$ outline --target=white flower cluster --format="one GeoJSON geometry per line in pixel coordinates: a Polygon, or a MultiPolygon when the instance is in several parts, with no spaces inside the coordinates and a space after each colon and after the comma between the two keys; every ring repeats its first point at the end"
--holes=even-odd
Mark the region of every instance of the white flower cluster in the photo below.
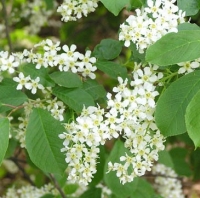
{"type": "MultiPolygon", "coordinates": [[[[7,51],[3,52],[5,51],[0,51],[0,77],[1,75],[1,74],[3,71],[7,71],[11,74],[15,72],[15,70],[19,65],[19,63],[13,55],[9,55],[7,51]]],[[[0,78],[1,80],[1,77],[0,78]]]]}
{"type": "Polygon", "coordinates": [[[131,89],[128,88],[128,80],[123,81],[121,77],[118,78],[120,84],[118,87],[114,87],[113,90],[116,94],[114,100],[109,92],[107,95],[108,101],[107,113],[99,107],[92,107],[84,108],[80,116],[76,118],[76,121],[65,125],[67,131],[59,135],[60,139],[64,139],[62,152],[66,152],[66,161],[71,170],[67,179],[87,185],[91,180],[96,170],[96,166],[99,150],[98,146],[105,144],[106,140],[119,137],[120,134],[125,140],[124,146],[129,149],[130,154],[126,154],[120,158],[121,163],[113,163],[109,162],[109,171],[116,171],[121,183],[131,182],[135,177],[144,175],[146,170],[151,170],[151,168],[153,161],[158,159],[158,151],[163,150],[164,146],[163,144],[164,140],[156,126],[154,120],[155,101],[154,100],[158,93],[155,89],[154,83],[158,81],[162,77],[162,73],[157,74],[154,67],[146,67],[143,69],[137,69],[133,74],[134,81],[129,84],[135,88],[131,89]],[[131,166],[132,167],[132,173],[127,173],[131,166]]]}
{"type": "Polygon", "coordinates": [[[90,77],[92,80],[96,77],[94,73],[97,69],[93,64],[97,63],[96,62],[96,58],[95,57],[91,57],[91,51],[89,50],[86,51],[85,55],[75,51],[77,47],[74,44],[69,47],[65,44],[62,48],[63,52],[59,54],[60,53],[57,53],[61,51],[60,42],[53,43],[52,40],[48,39],[40,43],[35,45],[35,48],[29,51],[24,49],[23,53],[15,53],[14,55],[20,60],[23,62],[27,62],[29,63],[31,62],[36,65],[36,69],[40,69],[42,67],[58,67],[59,70],[65,72],[70,71],[74,73],[78,73],[82,75],[84,77],[90,77]],[[38,47],[42,47],[43,53],[34,53],[34,50],[37,50],[38,47]]]}
{"type": "Polygon", "coordinates": [[[154,83],[159,81],[164,74],[156,72],[157,66],[151,66],[141,69],[137,66],[135,71],[133,72],[133,76],[134,80],[129,83],[134,89],[127,89],[127,79],[123,82],[121,78],[119,78],[120,85],[118,87],[114,87],[113,91],[117,93],[113,100],[109,96],[108,106],[111,110],[106,115],[107,118],[115,119],[114,123],[110,122],[109,130],[113,130],[113,137],[117,138],[120,133],[125,140],[124,146],[129,149],[130,153],[126,153],[125,155],[120,157],[121,163],[115,163],[109,162],[108,167],[109,171],[116,171],[116,174],[119,178],[121,183],[124,184],[127,182],[131,182],[135,177],[144,175],[146,171],[150,171],[154,161],[158,160],[158,152],[164,149],[164,137],[160,133],[155,123],[154,117],[155,105],[155,98],[159,93],[155,89],[154,83]]]}
{"type": "Polygon", "coordinates": [[[98,6],[98,4],[97,4],[99,0],[64,0],[64,2],[58,7],[57,12],[61,13],[62,17],[62,19],[61,20],[65,22],[72,21],[76,21],[76,20],[81,18],[82,16],[86,16],[90,13],[95,11],[95,10],[98,6]]]}
{"type": "Polygon", "coordinates": [[[184,22],[185,13],[180,10],[175,4],[176,0],[155,0],[155,2],[152,0],[147,0],[147,7],[140,9],[135,10],[136,17],[135,15],[131,15],[127,18],[125,23],[121,24],[120,27],[119,40],[125,41],[124,46],[129,47],[131,43],[135,43],[139,52],[144,54],[144,50],[159,39],[164,35],[170,32],[177,32],[177,25],[184,22]]]}
{"type": "Polygon", "coordinates": [[[56,97],[53,100],[52,97],[51,92],[51,88],[49,88],[45,90],[42,90],[45,96],[46,97],[42,100],[38,98],[39,99],[33,100],[28,100],[30,101],[26,102],[23,104],[25,113],[24,117],[19,117],[18,119],[20,122],[17,129],[15,129],[15,138],[20,142],[20,146],[23,148],[25,148],[26,147],[25,142],[26,131],[30,113],[32,112],[33,108],[40,108],[48,110],[54,118],[60,121],[63,121],[64,119],[63,115],[65,110],[65,106],[63,102],[58,100],[56,97]]]}
{"type": "Polygon", "coordinates": [[[5,195],[1,198],[39,198],[45,195],[46,194],[51,194],[55,196],[59,194],[58,192],[53,185],[49,183],[49,184],[42,186],[44,187],[39,188],[32,186],[29,185],[21,187],[22,188],[16,189],[15,187],[9,188],[5,195]]]}
{"type": "Polygon", "coordinates": [[[45,1],[38,0],[35,0],[31,1],[23,2],[20,11],[21,12],[20,15],[22,18],[29,19],[29,26],[26,27],[27,31],[32,34],[36,34],[40,31],[41,27],[49,23],[49,18],[53,13],[56,8],[57,4],[55,1],[51,1],[53,2],[53,9],[47,9],[47,5],[46,5],[45,1]]]}
{"type": "Polygon", "coordinates": [[[155,188],[158,192],[163,198],[183,198],[185,197],[182,190],[182,186],[180,180],[177,179],[177,175],[174,170],[162,164],[158,164],[152,167],[152,173],[156,175],[160,174],[163,176],[156,176],[155,181],[155,188]]]}
{"type": "Polygon", "coordinates": [[[179,71],[178,69],[178,74],[187,74],[193,72],[195,69],[200,67],[200,58],[199,58],[197,59],[196,59],[193,61],[182,62],[177,64],[179,67],[180,65],[179,71]]]}
{"type": "Polygon", "coordinates": [[[18,77],[15,77],[12,79],[18,83],[17,90],[21,90],[25,87],[26,89],[31,90],[32,95],[33,94],[36,94],[37,90],[38,89],[39,89],[43,90],[44,88],[42,84],[39,84],[40,80],[40,78],[38,77],[35,79],[31,79],[30,75],[26,77],[24,75],[22,72],[20,72],[18,77]]]}

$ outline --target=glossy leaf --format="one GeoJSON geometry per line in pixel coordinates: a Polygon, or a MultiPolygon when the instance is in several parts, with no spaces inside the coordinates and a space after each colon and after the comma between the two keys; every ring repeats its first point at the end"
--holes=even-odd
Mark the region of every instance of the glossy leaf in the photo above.
{"type": "Polygon", "coordinates": [[[200,88],[200,71],[195,71],[180,78],[171,84],[159,98],[157,103],[155,115],[156,123],[161,132],[164,136],[171,136],[181,134],[185,132],[186,132],[185,117],[186,109],[189,103],[194,96],[198,91],[200,88]]]}
{"type": "Polygon", "coordinates": [[[91,106],[95,106],[94,100],[93,99],[91,95],[89,94],[84,90],[80,88],[73,89],[69,89],[62,87],[56,87],[54,88],[53,89],[53,94],[63,101],[64,103],[77,112],[80,113],[83,108],[84,105],[86,107],[91,106]]]}
{"type": "Polygon", "coordinates": [[[59,85],[69,88],[71,88],[80,87],[82,84],[82,82],[79,76],[78,75],[71,72],[62,72],[59,71],[55,72],[51,74],[50,75],[50,76],[53,81],[59,85]]]}
{"type": "Polygon", "coordinates": [[[37,166],[44,172],[62,174],[66,168],[65,156],[64,155],[60,150],[62,147],[62,143],[63,141],[57,136],[61,133],[66,130],[64,128],[59,121],[54,119],[48,111],[41,109],[37,108],[39,109],[34,109],[30,116],[26,133],[26,147],[31,160],[37,166]]]}
{"type": "Polygon", "coordinates": [[[130,0],[113,0],[115,1],[111,0],[100,0],[108,10],[114,14],[116,17],[122,9],[130,4],[130,2],[129,2],[130,0]]]}
{"type": "Polygon", "coordinates": [[[124,68],[124,66],[114,62],[108,61],[97,61],[96,65],[98,69],[109,75],[111,77],[115,79],[117,79],[120,75],[122,78],[126,78],[127,76],[127,70],[125,66],[124,68]]]}
{"type": "Polygon", "coordinates": [[[122,49],[123,44],[119,41],[112,39],[105,39],[101,41],[100,44],[99,44],[94,48],[94,52],[93,52],[96,58],[101,59],[107,60],[111,60],[119,56],[120,53],[122,49]]]}
{"type": "Polygon", "coordinates": [[[161,66],[166,66],[182,62],[193,60],[200,57],[200,30],[185,30],[177,33],[170,33],[164,36],[154,44],[147,49],[146,54],[146,61],[161,66]]]}
{"type": "Polygon", "coordinates": [[[5,156],[6,152],[8,148],[9,140],[9,131],[10,129],[9,122],[8,118],[0,118],[0,138],[1,142],[0,151],[0,166],[5,156]]]}
{"type": "Polygon", "coordinates": [[[195,147],[200,147],[200,100],[199,102],[200,96],[200,91],[197,92],[197,93],[192,99],[188,106],[187,106],[185,118],[187,130],[188,134],[194,143],[195,147]]]}
{"type": "Polygon", "coordinates": [[[88,80],[83,83],[83,89],[92,96],[94,100],[99,100],[97,99],[104,98],[106,96],[106,92],[103,86],[100,84],[95,80],[88,79],[88,80]]]}
{"type": "Polygon", "coordinates": [[[199,0],[177,0],[177,4],[180,10],[182,10],[186,12],[186,16],[190,16],[195,15],[197,14],[200,8],[198,2],[199,4],[199,0]]]}

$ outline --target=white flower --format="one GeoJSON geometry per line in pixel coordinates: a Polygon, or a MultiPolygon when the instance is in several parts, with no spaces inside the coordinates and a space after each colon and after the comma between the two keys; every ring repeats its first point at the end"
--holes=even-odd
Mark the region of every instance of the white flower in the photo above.
{"type": "Polygon", "coordinates": [[[77,47],[75,46],[77,45],[72,44],[70,47],[70,48],[66,45],[65,45],[61,48],[66,52],[65,56],[67,54],[68,57],[74,57],[78,58],[80,53],[75,51],[77,47]]]}
{"type": "Polygon", "coordinates": [[[40,69],[43,65],[46,69],[48,66],[48,64],[47,59],[40,54],[36,54],[34,61],[34,62],[38,64],[36,64],[36,69],[40,69]]]}
{"type": "Polygon", "coordinates": [[[14,77],[13,79],[14,81],[19,83],[17,87],[17,90],[21,90],[24,86],[26,89],[29,89],[30,85],[30,81],[29,83],[30,79],[31,81],[30,76],[25,77],[23,73],[21,71],[19,74],[19,77],[14,77]]]}
{"type": "Polygon", "coordinates": [[[161,5],[161,0],[156,0],[154,4],[154,1],[150,0],[147,0],[147,3],[148,7],[144,9],[146,10],[144,11],[148,11],[147,12],[152,14],[153,18],[159,17],[158,16],[158,12],[161,5]]]}
{"type": "Polygon", "coordinates": [[[15,61],[15,57],[12,55],[9,56],[9,57],[5,59],[3,57],[1,60],[2,64],[1,69],[3,71],[8,71],[10,73],[14,73],[15,71],[15,69],[14,68],[19,66],[19,62],[15,61]]]}
{"type": "Polygon", "coordinates": [[[177,28],[178,24],[183,23],[185,14],[184,12],[180,12],[177,6],[170,1],[166,0],[147,0],[147,7],[135,10],[136,15],[130,15],[123,24],[120,25],[119,41],[120,40],[124,41],[124,46],[129,47],[133,43],[135,44],[139,52],[140,53],[144,53],[146,48],[147,48],[154,43],[164,35],[170,32],[177,32],[178,30],[177,28]]]}
{"type": "Polygon", "coordinates": [[[89,12],[94,12],[96,7],[98,6],[97,2],[99,1],[97,0],[81,0],[77,1],[69,0],[64,0],[63,4],[62,4],[58,7],[57,12],[60,12],[62,16],[62,20],[66,22],[70,21],[74,21],[81,18],[83,16],[81,15],[87,16],[89,12]]]}
{"type": "Polygon", "coordinates": [[[48,39],[47,38],[46,43],[47,45],[44,46],[44,50],[46,51],[50,51],[51,53],[56,54],[58,50],[59,51],[61,49],[59,45],[60,45],[60,42],[58,42],[55,44],[53,44],[52,40],[48,39]]]}
{"type": "Polygon", "coordinates": [[[198,58],[197,60],[190,62],[190,61],[179,63],[177,64],[181,67],[178,71],[178,73],[181,74],[186,73],[186,74],[194,71],[194,69],[198,68],[200,65],[199,60],[198,62],[198,58]]]}
{"type": "Polygon", "coordinates": [[[95,63],[96,62],[96,58],[94,57],[90,57],[91,55],[91,51],[89,50],[87,50],[85,54],[86,55],[81,54],[79,55],[79,59],[82,61],[78,63],[78,66],[83,67],[85,66],[86,67],[91,65],[91,63],[95,63]]]}
{"type": "Polygon", "coordinates": [[[93,72],[97,70],[97,67],[95,66],[90,65],[92,64],[87,64],[84,68],[82,67],[78,68],[78,71],[82,73],[82,76],[87,77],[87,76],[91,78],[91,79],[95,79],[96,77],[96,76],[93,72]]]}
{"type": "Polygon", "coordinates": [[[40,82],[40,79],[38,76],[37,78],[33,80],[32,78],[31,81],[29,85],[28,84],[27,89],[31,90],[31,93],[34,94],[37,92],[37,89],[44,89],[43,85],[38,83],[40,82]]]}

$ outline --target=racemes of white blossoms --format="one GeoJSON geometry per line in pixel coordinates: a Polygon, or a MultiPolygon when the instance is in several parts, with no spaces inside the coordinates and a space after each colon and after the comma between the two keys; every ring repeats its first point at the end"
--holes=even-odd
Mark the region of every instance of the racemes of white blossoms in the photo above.
{"type": "Polygon", "coordinates": [[[82,18],[82,16],[86,16],[85,17],[90,13],[95,11],[95,10],[98,6],[98,4],[97,4],[99,0],[64,0],[64,2],[58,7],[57,12],[61,13],[62,17],[62,19],[61,20],[65,22],[71,21],[75,21],[78,19],[82,18]]]}
{"type": "Polygon", "coordinates": [[[2,198],[39,198],[47,194],[50,194],[55,196],[59,195],[59,193],[51,183],[45,185],[40,188],[35,187],[30,185],[27,185],[17,189],[18,188],[13,187],[9,188],[6,193],[2,198]]]}
{"type": "Polygon", "coordinates": [[[96,63],[96,59],[95,57],[91,57],[91,51],[87,50],[85,54],[79,53],[76,49],[76,45],[72,44],[70,47],[66,45],[62,46],[62,48],[61,49],[60,42],[53,43],[53,41],[49,39],[48,39],[38,44],[36,44],[34,48],[28,51],[29,50],[24,50],[23,53],[15,53],[14,56],[16,56],[22,63],[25,62],[31,63],[35,64],[35,69],[39,69],[42,67],[46,68],[50,67],[57,67],[59,71],[66,72],[78,73],[84,77],[88,77],[92,79],[96,78],[95,74],[94,73],[97,69],[97,68],[94,64],[96,63]],[[40,49],[40,53],[36,52],[39,47],[40,49]]]}
{"type": "Polygon", "coordinates": [[[133,73],[133,81],[130,82],[130,87],[127,79],[123,80],[120,76],[118,79],[119,85],[113,88],[114,96],[110,93],[107,94],[107,109],[105,111],[99,107],[92,107],[84,108],[80,116],[76,118],[76,120],[68,124],[65,124],[66,131],[59,135],[60,138],[64,140],[63,145],[62,152],[66,152],[66,157],[65,159],[68,164],[68,168],[70,169],[68,179],[86,185],[91,181],[94,173],[96,173],[96,167],[99,151],[99,145],[104,145],[106,141],[114,138],[116,139],[120,136],[122,136],[124,140],[124,145],[129,151],[129,153],[125,153],[120,158],[121,163],[109,162],[108,165],[108,171],[116,171],[116,174],[122,184],[133,181],[135,177],[144,175],[146,171],[150,171],[154,161],[158,160],[158,152],[164,149],[164,139],[155,124],[154,116],[155,106],[155,98],[158,94],[154,85],[163,75],[156,71],[157,67],[149,66],[140,69],[138,65],[133,73]]]}
{"type": "Polygon", "coordinates": [[[181,181],[177,179],[178,175],[176,174],[174,170],[162,164],[158,164],[154,166],[153,165],[152,172],[155,175],[162,175],[160,176],[156,176],[155,181],[155,186],[154,186],[158,193],[164,198],[183,198],[185,197],[182,190],[182,186],[181,181]]]}
{"type": "Polygon", "coordinates": [[[121,24],[120,27],[119,40],[125,41],[124,46],[129,47],[132,43],[136,44],[137,48],[140,53],[144,53],[145,49],[149,47],[150,45],[154,43],[164,35],[170,32],[178,32],[177,25],[184,22],[185,13],[178,8],[175,4],[176,0],[147,0],[147,6],[140,9],[135,9],[135,15],[131,15],[126,19],[125,23],[121,24]]]}

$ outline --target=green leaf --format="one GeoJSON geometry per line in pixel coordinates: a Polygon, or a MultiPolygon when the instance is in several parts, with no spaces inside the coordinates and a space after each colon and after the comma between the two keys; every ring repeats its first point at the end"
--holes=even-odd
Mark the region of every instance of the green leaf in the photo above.
{"type": "Polygon", "coordinates": [[[184,148],[174,148],[169,151],[169,152],[171,156],[174,166],[174,169],[178,175],[183,176],[187,176],[187,177],[191,176],[192,173],[190,167],[188,163],[186,163],[186,161],[188,150],[184,148]]]}
{"type": "Polygon", "coordinates": [[[11,157],[13,154],[15,150],[18,145],[18,143],[16,139],[12,138],[10,138],[9,141],[8,148],[5,155],[5,158],[11,157]]]}
{"type": "Polygon", "coordinates": [[[62,87],[57,87],[53,88],[53,94],[63,101],[63,102],[78,113],[80,113],[82,110],[84,105],[86,107],[91,106],[95,106],[94,100],[93,99],[91,95],[90,95],[84,90],[80,88],[70,89],[62,87]]]}
{"type": "Polygon", "coordinates": [[[126,67],[123,66],[117,63],[109,61],[97,61],[96,64],[97,68],[107,74],[111,77],[115,79],[117,79],[120,75],[123,78],[127,78],[127,71],[126,67]]]}
{"type": "Polygon", "coordinates": [[[94,187],[87,190],[87,191],[82,194],[79,198],[101,198],[101,191],[102,191],[100,188],[96,188],[94,187]]]}
{"type": "Polygon", "coordinates": [[[113,0],[115,1],[111,0],[100,0],[108,10],[114,14],[116,17],[119,13],[124,7],[129,5],[130,4],[130,0],[113,0]]]}
{"type": "Polygon", "coordinates": [[[41,67],[40,69],[36,69],[34,64],[30,63],[28,63],[23,66],[22,70],[25,75],[26,76],[31,75],[29,76],[33,79],[37,79],[35,78],[40,77],[40,82],[43,86],[48,87],[53,87],[55,84],[51,78],[49,77],[48,70],[47,68],[41,67]]]}
{"type": "MultiPolygon", "coordinates": [[[[64,186],[64,190],[65,194],[72,194],[76,192],[76,190],[80,187],[76,184],[67,184],[64,186]]],[[[65,184],[66,182],[66,177],[65,179],[65,184]]]]}
{"type": "Polygon", "coordinates": [[[96,186],[99,182],[103,180],[104,171],[105,161],[105,157],[106,153],[105,152],[105,148],[104,146],[100,146],[100,151],[98,160],[96,168],[97,170],[97,172],[95,173],[91,183],[88,185],[92,186],[96,186]]]}
{"type": "Polygon", "coordinates": [[[116,176],[116,172],[114,171],[112,171],[108,173],[106,173],[108,170],[108,162],[120,162],[119,158],[126,153],[128,154],[130,152],[124,147],[124,143],[119,140],[117,141],[116,141],[114,146],[108,158],[107,159],[104,171],[104,178],[105,182],[109,189],[111,189],[112,193],[116,195],[116,197],[121,198],[125,198],[129,197],[134,194],[134,193],[138,186],[138,182],[139,182],[138,178],[135,178],[133,182],[127,183],[123,185],[120,182],[119,178],[116,176]]]}
{"type": "Polygon", "coordinates": [[[186,126],[188,133],[188,134],[194,143],[195,147],[200,147],[200,113],[200,104],[199,100],[200,96],[200,91],[197,92],[197,93],[192,99],[187,107],[185,116],[186,126]]]}
{"type": "Polygon", "coordinates": [[[145,62],[145,53],[142,54],[138,52],[136,45],[132,43],[130,46],[130,47],[132,54],[130,59],[132,60],[130,61],[133,61],[136,62],[134,61],[139,62],[145,62]]]}
{"type": "Polygon", "coordinates": [[[168,151],[164,150],[162,151],[160,151],[159,154],[158,163],[164,164],[165,166],[170,167],[173,169],[174,169],[174,165],[171,157],[168,151]]]}
{"type": "Polygon", "coordinates": [[[146,54],[146,61],[161,66],[165,66],[174,64],[187,61],[190,61],[200,57],[200,30],[186,30],[176,33],[171,33],[167,34],[160,39],[147,49],[146,54]]]}
{"type": "Polygon", "coordinates": [[[131,6],[134,8],[139,8],[143,6],[144,5],[145,5],[146,0],[130,0],[131,6]]]}
{"type": "Polygon", "coordinates": [[[9,140],[9,122],[8,118],[0,118],[0,138],[1,142],[0,151],[0,166],[5,156],[6,152],[8,148],[9,140]]]}
{"type": "Polygon", "coordinates": [[[106,96],[106,92],[103,86],[99,84],[96,80],[89,79],[83,83],[83,89],[92,96],[94,100],[99,100],[97,99],[104,98],[106,96]]]}
{"type": "Polygon", "coordinates": [[[198,25],[186,22],[187,23],[182,23],[178,25],[178,31],[189,30],[200,30],[200,27],[198,25]]]}
{"type": "Polygon", "coordinates": [[[152,184],[151,186],[148,182],[141,178],[138,178],[138,181],[136,189],[130,197],[133,198],[148,198],[152,197],[155,193],[154,194],[154,189],[152,188],[152,184]]]}
{"type": "Polygon", "coordinates": [[[123,44],[120,42],[116,40],[110,39],[104,39],[94,48],[94,52],[93,52],[95,57],[99,59],[110,60],[114,59],[114,58],[118,57],[122,49],[123,44]]]}
{"type": "MultiPolygon", "coordinates": [[[[5,85],[0,85],[0,102],[3,104],[7,104],[15,106],[21,105],[23,103],[28,99],[26,95],[22,92],[18,90],[16,90],[16,83],[15,86],[11,85],[7,85],[3,84],[5,85]]],[[[0,112],[6,111],[12,109],[11,107],[3,106],[0,107],[0,112]]]]}
{"type": "Polygon", "coordinates": [[[82,84],[82,82],[79,76],[78,75],[71,72],[62,72],[58,71],[56,72],[55,72],[51,74],[50,75],[51,79],[53,79],[53,81],[59,85],[69,88],[71,88],[80,87],[82,84]]]}
{"type": "Polygon", "coordinates": [[[41,197],[39,198],[55,198],[55,196],[51,194],[46,194],[41,197]]]}
{"type": "Polygon", "coordinates": [[[186,12],[186,16],[190,16],[195,15],[197,14],[200,8],[198,4],[199,2],[199,0],[177,0],[177,4],[180,10],[182,10],[186,12]]]}
{"type": "Polygon", "coordinates": [[[48,111],[41,109],[37,108],[39,109],[34,109],[30,116],[27,128],[26,135],[26,147],[31,160],[37,166],[43,171],[45,172],[61,174],[65,171],[67,164],[66,166],[65,158],[64,154],[60,151],[63,146],[62,145],[63,141],[57,136],[64,131],[66,130],[64,128],[59,121],[54,119],[48,111]]]}
{"type": "Polygon", "coordinates": [[[198,148],[190,154],[191,167],[193,171],[193,179],[195,180],[199,180],[200,178],[200,173],[199,169],[200,165],[200,157],[199,159],[200,153],[200,148],[198,148]]]}
{"type": "Polygon", "coordinates": [[[54,4],[53,0],[44,0],[48,11],[49,10],[50,10],[54,8],[54,4]]]}
{"type": "Polygon", "coordinates": [[[156,110],[155,115],[156,123],[161,132],[164,136],[171,136],[181,134],[185,132],[186,132],[185,118],[186,108],[191,100],[198,91],[199,91],[200,87],[200,71],[195,71],[180,78],[171,84],[159,98],[156,106],[156,110]]]}

